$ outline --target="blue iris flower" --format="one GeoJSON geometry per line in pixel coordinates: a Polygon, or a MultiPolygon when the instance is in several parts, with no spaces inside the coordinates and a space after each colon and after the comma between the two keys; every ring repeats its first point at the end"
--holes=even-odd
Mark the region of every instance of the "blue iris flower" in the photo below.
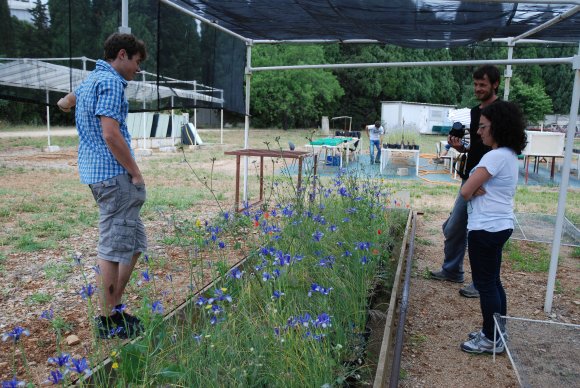
{"type": "Polygon", "coordinates": [[[198,335],[194,333],[192,335],[194,339],[198,344],[202,342],[201,341],[203,337],[200,333],[200,335],[198,335]]]}
{"type": "Polygon", "coordinates": [[[221,240],[218,244],[219,248],[223,249],[224,247],[225,249],[225,243],[222,241],[221,240]]]}
{"type": "Polygon", "coordinates": [[[267,272],[263,272],[262,275],[262,279],[263,281],[267,281],[271,279],[271,275],[267,272]]]}
{"type": "Polygon", "coordinates": [[[80,293],[81,297],[84,299],[89,299],[95,293],[96,289],[92,284],[88,284],[87,286],[82,286],[80,293]]]}
{"type": "Polygon", "coordinates": [[[203,306],[207,301],[208,300],[201,296],[200,296],[196,302],[194,303],[198,306],[203,306]]]}
{"type": "Polygon", "coordinates": [[[59,384],[63,379],[63,374],[58,370],[54,370],[56,371],[51,371],[49,377],[48,376],[48,381],[55,385],[59,384]]]}
{"type": "Polygon", "coordinates": [[[146,270],[141,272],[142,277],[144,281],[149,282],[151,279],[151,274],[150,276],[149,271],[148,269],[146,270]]]}
{"type": "Polygon", "coordinates": [[[48,362],[49,364],[53,364],[59,367],[62,367],[68,364],[70,360],[70,354],[64,353],[63,352],[60,356],[48,358],[48,362]]]}
{"type": "Polygon", "coordinates": [[[234,279],[241,279],[244,273],[244,271],[242,271],[238,268],[237,267],[233,269],[228,273],[228,277],[234,279]]]}
{"type": "Polygon", "coordinates": [[[366,264],[368,263],[368,259],[366,255],[365,255],[363,256],[362,256],[360,260],[361,264],[365,265],[366,264]]]}
{"type": "Polygon", "coordinates": [[[91,267],[94,271],[96,274],[100,274],[101,273],[100,266],[98,265],[93,266],[91,267]]]}
{"type": "Polygon", "coordinates": [[[273,293],[272,298],[273,300],[278,299],[282,296],[285,295],[283,292],[276,290],[273,293]]]}
{"type": "Polygon", "coordinates": [[[321,313],[314,322],[314,326],[316,327],[320,327],[325,328],[332,326],[331,323],[331,319],[329,315],[325,313],[321,313]]]}
{"type": "Polygon", "coordinates": [[[84,357],[78,359],[72,358],[69,366],[69,370],[73,372],[80,374],[84,372],[85,376],[89,376],[93,373],[89,367],[87,359],[84,357]]]}
{"type": "Polygon", "coordinates": [[[162,303],[159,301],[155,301],[151,306],[152,312],[156,314],[163,314],[164,310],[162,303]]]}
{"type": "Polygon", "coordinates": [[[124,304],[118,304],[120,305],[116,306],[112,309],[112,313],[117,313],[122,314],[124,310],[125,310],[127,306],[124,304]]]}
{"type": "Polygon", "coordinates": [[[328,229],[330,232],[334,232],[337,231],[338,227],[336,225],[332,224],[328,227],[328,229]]]}
{"type": "Polygon", "coordinates": [[[27,384],[23,381],[18,381],[15,375],[12,380],[8,381],[3,381],[2,384],[2,388],[15,388],[24,386],[27,384]]]}
{"type": "Polygon", "coordinates": [[[316,232],[312,234],[313,240],[319,242],[324,235],[322,232],[318,231],[316,231],[316,232]]]}
{"type": "Polygon", "coordinates": [[[46,319],[50,321],[53,319],[54,315],[53,309],[52,308],[48,310],[45,310],[41,313],[40,318],[42,319],[46,319]]]}
{"type": "Polygon", "coordinates": [[[78,253],[74,253],[76,254],[73,254],[73,259],[76,265],[80,266],[81,264],[82,254],[78,253]]]}

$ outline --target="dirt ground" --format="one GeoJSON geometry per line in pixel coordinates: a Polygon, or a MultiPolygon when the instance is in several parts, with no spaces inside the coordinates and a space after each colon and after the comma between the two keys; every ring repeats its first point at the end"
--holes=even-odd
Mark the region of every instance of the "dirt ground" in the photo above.
{"type": "MultiPolygon", "coordinates": [[[[499,356],[494,364],[491,357],[470,355],[460,351],[459,344],[465,340],[466,334],[480,327],[481,321],[478,299],[467,299],[458,294],[459,284],[429,280],[425,275],[429,269],[439,269],[443,258],[442,248],[443,242],[440,228],[453,203],[453,198],[423,196],[413,207],[420,212],[428,208],[418,220],[413,273],[410,289],[410,304],[405,331],[405,343],[402,358],[400,387],[470,387],[474,386],[513,387],[519,385],[507,356],[499,356]]],[[[27,328],[32,335],[21,340],[35,384],[40,384],[47,379],[50,368],[46,361],[57,354],[55,337],[47,321],[39,318],[41,311],[38,306],[25,303],[26,298],[36,292],[50,293],[53,297],[50,306],[73,326],[63,336],[78,336],[78,341],[64,342],[62,350],[70,353],[75,357],[87,356],[93,349],[86,304],[77,293],[85,283],[82,272],[92,279],[97,230],[93,228],[81,236],[61,241],[58,248],[29,253],[8,254],[4,264],[5,270],[0,273],[0,282],[3,286],[0,296],[0,333],[9,332],[16,324],[27,328]],[[57,281],[44,278],[42,269],[48,264],[70,259],[71,251],[83,255],[82,268],[76,267],[64,286],[57,281]]],[[[547,317],[543,310],[547,273],[526,273],[514,270],[507,264],[503,264],[503,279],[508,297],[508,315],[543,320],[548,319],[576,324],[580,323],[580,307],[578,259],[573,257],[570,249],[564,248],[558,274],[562,292],[555,294],[552,314],[547,317]]],[[[0,165],[16,165],[41,171],[31,179],[39,179],[43,170],[52,165],[65,174],[76,174],[76,152],[67,150],[51,156],[31,149],[13,150],[0,153],[0,165]]],[[[180,273],[187,264],[187,253],[175,248],[167,248],[160,240],[169,232],[167,220],[146,220],[152,253],[171,258],[171,263],[156,273],[159,284],[167,282],[165,275],[180,273]]],[[[0,343],[0,381],[12,379],[12,346],[9,341],[0,343]]],[[[161,296],[167,312],[180,301],[170,293],[161,296]]],[[[172,287],[180,290],[187,288],[189,280],[174,275],[172,287]]],[[[130,308],[139,303],[135,288],[139,285],[134,285],[127,292],[132,296],[128,302],[130,308]]],[[[18,183],[6,178],[1,185],[4,189],[18,183]]],[[[208,215],[217,210],[207,204],[204,209],[208,215]]],[[[231,166],[221,166],[227,170],[234,170],[235,160],[230,159],[231,166]]],[[[18,367],[19,377],[25,378],[24,367],[18,367]]],[[[137,271],[143,271],[144,265],[140,262],[137,271]]],[[[17,348],[16,357],[22,357],[17,348]]]]}

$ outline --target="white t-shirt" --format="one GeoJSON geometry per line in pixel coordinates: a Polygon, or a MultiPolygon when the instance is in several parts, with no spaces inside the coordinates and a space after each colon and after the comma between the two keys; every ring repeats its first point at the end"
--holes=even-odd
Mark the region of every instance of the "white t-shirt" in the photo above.
{"type": "Polygon", "coordinates": [[[378,129],[374,124],[366,126],[369,133],[369,136],[370,140],[380,140],[380,136],[385,134],[385,132],[383,127],[381,125],[378,129]]]}
{"type": "Polygon", "coordinates": [[[518,161],[517,156],[514,151],[506,147],[501,147],[490,151],[484,155],[478,165],[473,168],[470,175],[478,168],[484,167],[492,176],[488,181],[483,184],[483,188],[487,192],[483,195],[474,197],[467,203],[468,221],[467,230],[484,230],[490,232],[496,232],[508,229],[513,229],[514,225],[514,199],[518,178],[518,161]]]}

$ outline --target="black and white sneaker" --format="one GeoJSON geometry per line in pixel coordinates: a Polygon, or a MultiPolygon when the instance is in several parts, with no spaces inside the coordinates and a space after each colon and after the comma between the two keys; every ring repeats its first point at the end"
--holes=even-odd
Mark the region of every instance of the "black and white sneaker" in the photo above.
{"type": "Polygon", "coordinates": [[[484,335],[480,330],[473,338],[465,342],[460,345],[461,350],[469,353],[480,354],[486,353],[489,354],[494,354],[492,353],[500,354],[505,351],[505,346],[502,340],[498,339],[495,343],[484,335]]]}

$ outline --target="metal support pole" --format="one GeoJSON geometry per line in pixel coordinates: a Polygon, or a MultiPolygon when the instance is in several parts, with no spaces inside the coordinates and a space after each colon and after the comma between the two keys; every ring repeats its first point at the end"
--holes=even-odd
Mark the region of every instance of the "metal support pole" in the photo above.
{"type": "Polygon", "coordinates": [[[50,150],[51,144],[50,125],[50,115],[49,96],[49,92],[50,91],[46,90],[46,104],[47,102],[46,110],[47,128],[48,146],[50,150]]]}
{"type": "Polygon", "coordinates": [[[544,306],[544,311],[549,314],[552,309],[552,305],[561,240],[567,195],[567,191],[569,183],[570,168],[574,143],[580,98],[580,47],[579,54],[574,57],[573,67],[574,71],[574,80],[572,98],[568,125],[567,130],[564,161],[562,171],[562,179],[560,185],[560,189],[554,236],[552,245],[551,258],[548,277],[548,281],[544,306]]]}
{"type": "MultiPolygon", "coordinates": [[[[194,127],[197,131],[197,111],[196,107],[197,103],[197,98],[195,98],[194,101],[194,127]]],[[[197,96],[197,81],[194,81],[193,85],[194,87],[194,96],[197,96]]]]}
{"type": "MultiPolygon", "coordinates": [[[[503,98],[505,101],[509,101],[510,83],[512,75],[512,68],[510,63],[506,67],[504,75],[504,94],[503,98]]],[[[515,44],[515,42],[511,40],[508,43],[508,61],[511,61],[513,58],[513,52],[515,44]]]]}
{"type": "Polygon", "coordinates": [[[171,126],[172,142],[171,146],[174,147],[175,145],[175,125],[174,120],[175,122],[174,109],[174,97],[172,94],[171,99],[171,126]]]}
{"type": "MultiPolygon", "coordinates": [[[[252,46],[249,42],[247,46],[245,77],[245,118],[244,141],[244,149],[249,149],[249,142],[250,98],[251,69],[251,50],[252,46]]],[[[246,155],[244,158],[244,177],[243,184],[244,182],[243,198],[244,202],[243,206],[246,207],[248,200],[248,158],[246,155]]]]}
{"type": "Polygon", "coordinates": [[[128,8],[128,0],[122,0],[122,9],[121,22],[121,26],[119,27],[119,31],[120,33],[129,34],[131,33],[131,29],[128,25],[128,18],[129,20],[128,13],[129,15],[128,8]]]}

